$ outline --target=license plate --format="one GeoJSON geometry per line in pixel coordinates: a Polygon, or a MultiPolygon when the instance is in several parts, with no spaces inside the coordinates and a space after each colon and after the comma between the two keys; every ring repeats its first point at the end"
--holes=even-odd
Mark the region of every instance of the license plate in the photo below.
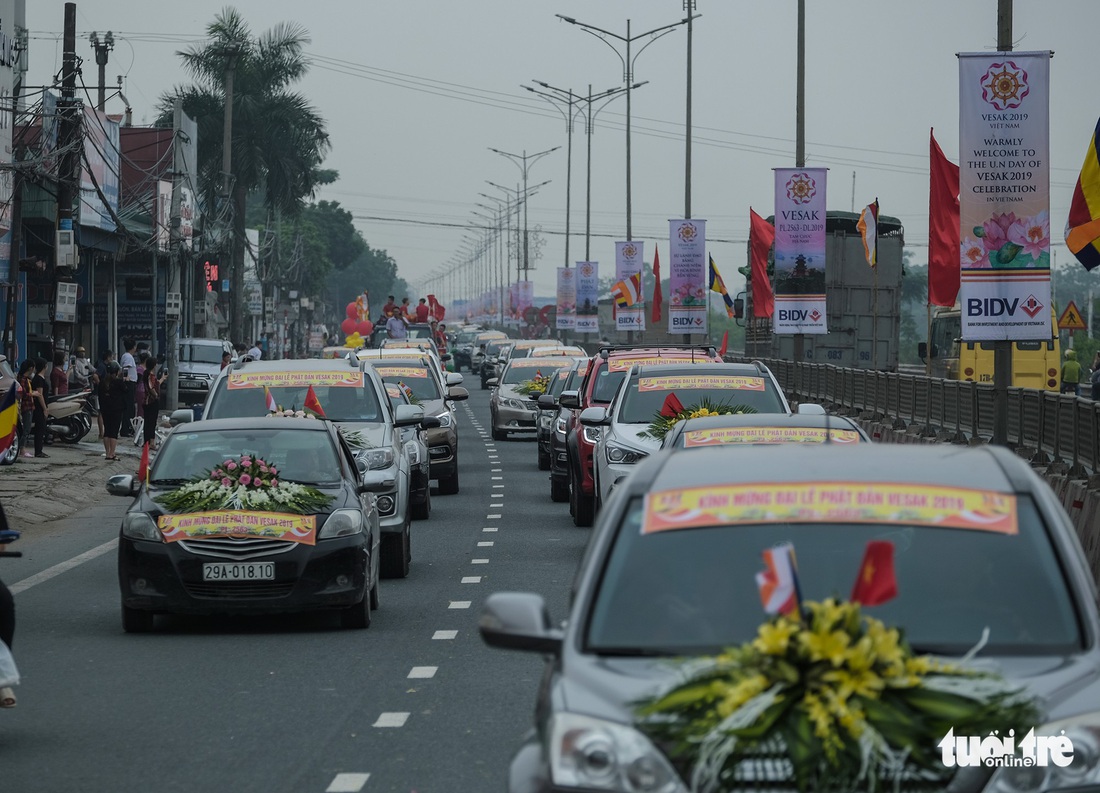
{"type": "Polygon", "coordinates": [[[275,580],[275,567],[274,563],[203,563],[203,581],[242,581],[275,580]]]}

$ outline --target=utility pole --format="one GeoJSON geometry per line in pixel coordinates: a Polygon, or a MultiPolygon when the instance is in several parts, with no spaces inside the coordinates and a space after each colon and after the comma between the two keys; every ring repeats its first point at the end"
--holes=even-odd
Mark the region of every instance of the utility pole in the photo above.
{"type": "MultiPolygon", "coordinates": [[[[796,168],[805,168],[805,0],[798,0],[797,7],[797,30],[796,45],[797,51],[796,74],[796,168]]],[[[801,363],[805,356],[805,333],[796,333],[793,339],[793,358],[796,363],[801,363]]]]}
{"type": "MultiPolygon", "coordinates": [[[[997,445],[1008,446],[1008,390],[1013,374],[1012,350],[1014,343],[1010,340],[996,340],[994,344],[993,419],[993,431],[991,442],[997,445]]],[[[997,47],[999,52],[1008,52],[1012,50],[1013,5],[1012,0],[998,0],[997,17],[997,47]]]]}
{"type": "MultiPolygon", "coordinates": [[[[13,140],[12,162],[16,165],[13,170],[11,208],[11,228],[8,281],[6,299],[6,312],[1,349],[10,362],[15,362],[21,356],[17,354],[16,333],[16,298],[19,287],[21,269],[22,219],[22,195],[23,173],[18,164],[21,158],[21,142],[13,140]]],[[[24,29],[17,34],[16,47],[17,53],[14,67],[15,77],[12,96],[10,123],[13,135],[18,127],[20,100],[22,85],[22,54],[25,50],[26,33],[24,29]]]]}
{"type": "MultiPolygon", "coordinates": [[[[73,207],[80,170],[80,156],[82,137],[78,104],[75,98],[77,64],[76,45],[76,3],[66,2],[64,6],[62,81],[61,101],[59,105],[58,146],[63,153],[60,164],[58,183],[58,231],[72,231],[74,227],[73,207]]],[[[71,282],[71,270],[62,269],[56,258],[60,252],[55,250],[54,281],[55,303],[59,281],[71,282]]],[[[55,317],[52,342],[56,350],[59,346],[61,329],[60,325],[69,323],[57,322],[55,317]]]]}
{"type": "Polygon", "coordinates": [[[106,93],[105,72],[109,54],[114,45],[113,31],[108,31],[101,43],[96,31],[89,34],[89,40],[95,52],[98,69],[98,95],[97,108],[101,111],[105,111],[106,93]]]}
{"type": "Polygon", "coordinates": [[[235,74],[238,49],[224,51],[226,57],[222,165],[223,184],[222,189],[224,200],[232,205],[232,230],[229,249],[229,257],[231,269],[230,282],[230,293],[228,301],[230,334],[235,342],[246,343],[241,336],[244,330],[243,305],[243,277],[244,261],[242,244],[243,240],[244,200],[237,201],[235,185],[232,176],[232,136],[235,74]]]}
{"type": "MultiPolygon", "coordinates": [[[[685,219],[691,219],[691,167],[692,125],[692,66],[693,24],[695,5],[695,0],[684,0],[684,8],[687,14],[687,48],[685,146],[685,219]]],[[[684,334],[684,344],[691,344],[691,334],[684,334]]],[[[707,291],[708,316],[710,312],[710,295],[707,291]]],[[[633,331],[629,334],[631,343],[633,340],[633,331]]]]}
{"type": "MultiPolygon", "coordinates": [[[[180,260],[181,236],[181,181],[185,167],[181,142],[183,113],[181,100],[177,98],[173,110],[173,138],[172,142],[173,156],[171,206],[169,216],[169,258],[167,294],[181,296],[181,264],[180,260]]],[[[172,316],[165,312],[168,378],[167,408],[174,411],[178,406],[178,366],[179,332],[184,303],[181,299],[176,303],[179,313],[172,316]]]]}
{"type": "Polygon", "coordinates": [[[524,280],[529,280],[529,241],[527,200],[528,190],[528,178],[529,168],[541,158],[562,148],[558,146],[529,156],[525,149],[522,154],[514,154],[490,147],[489,150],[506,157],[519,167],[522,173],[524,198],[523,207],[523,270],[524,280]]]}

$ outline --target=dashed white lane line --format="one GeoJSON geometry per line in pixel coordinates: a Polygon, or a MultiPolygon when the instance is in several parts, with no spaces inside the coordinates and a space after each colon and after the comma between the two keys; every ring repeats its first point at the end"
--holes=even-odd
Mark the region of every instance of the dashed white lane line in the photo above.
{"type": "Polygon", "coordinates": [[[407,677],[409,679],[430,679],[434,677],[438,669],[438,666],[419,666],[415,667],[412,667],[407,677]]]}
{"type": "MultiPolygon", "coordinates": [[[[505,505],[502,503],[492,503],[488,506],[491,508],[501,508],[505,505]]],[[[498,498],[502,497],[502,494],[493,494],[494,497],[498,498]]]]}
{"type": "Polygon", "coordinates": [[[117,548],[118,539],[114,538],[103,544],[93,548],[70,559],[59,563],[11,585],[10,590],[13,595],[23,592],[30,588],[60,575],[92,559],[96,558],[117,548]]]}
{"type": "Polygon", "coordinates": [[[488,514],[486,519],[500,519],[502,518],[502,514],[488,514]]]}
{"type": "Polygon", "coordinates": [[[494,541],[479,541],[477,544],[478,547],[494,547],[494,541]]]}
{"type": "MultiPolygon", "coordinates": [[[[505,485],[501,484],[495,484],[491,486],[494,489],[503,489],[505,485]]],[[[496,495],[498,494],[493,494],[496,495]]]]}
{"type": "Polygon", "coordinates": [[[372,726],[379,728],[396,728],[403,727],[410,716],[410,712],[383,712],[378,717],[376,721],[372,726]]]}
{"type": "Polygon", "coordinates": [[[492,476],[491,479],[491,481],[499,480],[503,480],[503,477],[501,476],[492,476]]]}
{"type": "Polygon", "coordinates": [[[456,630],[438,630],[433,633],[432,640],[452,640],[456,638],[458,631],[456,630]]]}
{"type": "Polygon", "coordinates": [[[489,455],[489,459],[498,459],[498,455],[489,455]]]}
{"type": "Polygon", "coordinates": [[[326,789],[326,793],[359,793],[363,788],[370,777],[370,773],[338,773],[330,784],[326,789]]]}
{"type": "Polygon", "coordinates": [[[450,601],[448,609],[468,609],[471,607],[472,601],[465,600],[467,601],[450,601]]]}
{"type": "Polygon", "coordinates": [[[498,472],[502,472],[502,469],[498,468],[494,468],[490,471],[495,473],[498,472]]]}
{"type": "Polygon", "coordinates": [[[463,576],[460,583],[465,584],[479,584],[483,578],[481,576],[463,576]]]}
{"type": "Polygon", "coordinates": [[[476,558],[471,560],[471,564],[487,564],[491,561],[488,559],[476,558]]]}
{"type": "Polygon", "coordinates": [[[488,533],[494,533],[498,531],[498,527],[483,527],[482,531],[488,533]]]}

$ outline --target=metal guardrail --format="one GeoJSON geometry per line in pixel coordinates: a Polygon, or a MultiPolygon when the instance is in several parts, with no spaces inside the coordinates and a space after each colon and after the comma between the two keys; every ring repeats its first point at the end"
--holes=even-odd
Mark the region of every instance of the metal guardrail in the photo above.
{"type": "MultiPolygon", "coordinates": [[[[763,359],[787,394],[800,400],[828,403],[855,412],[868,412],[894,422],[899,428],[917,426],[926,434],[945,434],[950,441],[967,442],[976,438],[988,441],[993,435],[993,385],[928,377],[923,375],[838,367],[826,364],[800,363],[777,359],[763,359]]],[[[1100,473],[1100,403],[1084,398],[1035,389],[1009,388],[1009,442],[1018,449],[1035,451],[1034,462],[1067,462],[1074,474],[1100,473]]]]}

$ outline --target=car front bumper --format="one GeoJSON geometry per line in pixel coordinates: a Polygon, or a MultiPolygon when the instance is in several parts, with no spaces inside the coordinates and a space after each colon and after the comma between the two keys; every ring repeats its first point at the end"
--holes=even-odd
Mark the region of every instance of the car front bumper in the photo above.
{"type": "Polygon", "coordinates": [[[537,420],[538,412],[534,409],[521,409],[508,406],[498,403],[494,415],[493,429],[505,432],[522,432],[533,433],[537,431],[537,420]]]}
{"type": "Polygon", "coordinates": [[[435,479],[447,478],[454,475],[457,469],[458,440],[456,426],[446,428],[436,428],[427,431],[427,438],[430,466],[430,478],[435,479]]]}

